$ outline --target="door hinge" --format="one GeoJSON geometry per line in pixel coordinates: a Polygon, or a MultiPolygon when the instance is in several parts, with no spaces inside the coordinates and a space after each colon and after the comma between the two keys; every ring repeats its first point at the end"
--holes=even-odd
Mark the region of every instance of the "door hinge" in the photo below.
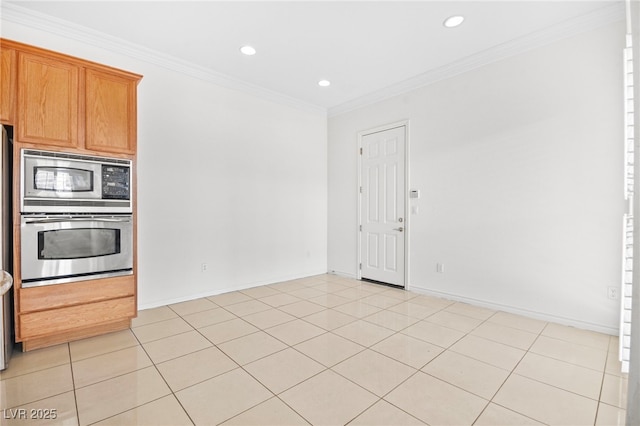
{"type": "Polygon", "coordinates": [[[364,154],[363,153],[363,149],[361,146],[359,150],[360,155],[364,154]]]}
{"type": "Polygon", "coordinates": [[[362,231],[362,225],[359,225],[359,230],[362,231]]]}
{"type": "Polygon", "coordinates": [[[362,263],[359,264],[359,268],[361,271],[362,267],[362,263]]]}
{"type": "Polygon", "coordinates": [[[362,195],[363,191],[363,187],[361,185],[359,188],[359,191],[362,195]]]}

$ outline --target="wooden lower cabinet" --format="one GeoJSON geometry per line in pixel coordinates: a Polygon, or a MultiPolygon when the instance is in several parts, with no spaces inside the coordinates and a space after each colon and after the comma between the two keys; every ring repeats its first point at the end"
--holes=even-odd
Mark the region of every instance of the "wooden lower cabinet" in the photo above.
{"type": "Polygon", "coordinates": [[[26,313],[95,302],[135,295],[135,287],[134,276],[128,276],[118,277],[72,283],[60,284],[26,288],[20,289],[20,297],[19,304],[21,313],[26,313]]]}
{"type": "Polygon", "coordinates": [[[135,301],[133,296],[124,298],[49,310],[26,314],[22,314],[20,319],[21,337],[25,339],[64,332],[77,328],[84,328],[132,317],[135,310],[135,301]]]}
{"type": "Polygon", "coordinates": [[[127,276],[96,280],[20,289],[19,296],[19,311],[17,316],[16,339],[23,342],[23,350],[29,350],[54,344],[92,336],[129,327],[131,319],[137,315],[134,276],[127,276]]]}
{"type": "Polygon", "coordinates": [[[61,333],[32,338],[22,341],[22,352],[48,347],[59,344],[92,337],[108,333],[124,330],[130,328],[131,324],[131,319],[126,319],[84,328],[79,328],[61,333]]]}

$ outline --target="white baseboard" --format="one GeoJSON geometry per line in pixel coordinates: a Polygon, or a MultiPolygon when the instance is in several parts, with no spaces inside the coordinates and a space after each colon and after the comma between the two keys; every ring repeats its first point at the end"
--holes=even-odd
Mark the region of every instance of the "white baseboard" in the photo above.
{"type": "MultiPolygon", "coordinates": [[[[477,306],[524,316],[529,318],[541,320],[593,331],[616,336],[620,333],[618,328],[584,321],[537,311],[530,310],[509,305],[506,305],[484,300],[466,297],[461,295],[436,291],[413,285],[415,286],[408,286],[407,290],[422,294],[468,303],[477,306]]],[[[353,279],[357,279],[357,275],[341,271],[331,270],[327,273],[353,279]]]]}
{"type": "MultiPolygon", "coordinates": [[[[477,306],[524,316],[531,318],[598,332],[611,335],[619,335],[618,328],[603,325],[551,314],[492,302],[449,293],[436,291],[416,286],[409,286],[407,290],[426,295],[433,296],[466,303],[477,306]]],[[[332,270],[327,271],[323,270],[299,274],[240,284],[208,292],[203,292],[177,298],[156,301],[139,305],[137,310],[142,310],[154,308],[201,298],[214,296],[225,293],[286,281],[324,274],[330,274],[351,279],[357,279],[356,275],[347,272],[332,270]]]]}
{"type": "Polygon", "coordinates": [[[284,276],[257,281],[237,284],[231,287],[220,288],[210,291],[202,292],[179,297],[177,298],[165,299],[144,303],[138,305],[138,310],[150,309],[177,303],[193,300],[205,297],[210,297],[229,292],[242,290],[260,286],[298,279],[316,275],[327,274],[326,269],[297,274],[284,276]]]}
{"type": "Polygon", "coordinates": [[[615,336],[619,334],[619,329],[614,327],[584,321],[537,311],[491,302],[449,293],[436,291],[416,286],[410,286],[408,290],[418,293],[467,303],[472,305],[510,313],[520,315],[534,319],[565,325],[615,336]]]}
{"type": "Polygon", "coordinates": [[[357,279],[357,275],[350,273],[339,271],[333,270],[329,270],[327,273],[329,274],[336,275],[341,277],[353,279],[357,279]]]}

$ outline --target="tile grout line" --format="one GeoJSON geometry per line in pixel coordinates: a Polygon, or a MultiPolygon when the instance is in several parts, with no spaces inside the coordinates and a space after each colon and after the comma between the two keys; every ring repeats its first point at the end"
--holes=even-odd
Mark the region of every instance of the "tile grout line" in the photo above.
{"type": "Polygon", "coordinates": [[[69,360],[73,390],[74,404],[76,412],[76,416],[77,424],[80,425],[80,414],[78,404],[78,400],[77,393],[73,364],[73,360],[71,354],[71,350],[70,343],[66,343],[69,359],[69,360]]]}
{"type": "MultiPolygon", "coordinates": [[[[364,348],[363,349],[355,354],[352,355],[330,367],[327,367],[305,354],[299,351],[298,349],[293,346],[289,345],[288,343],[284,342],[287,346],[288,347],[278,352],[282,352],[288,348],[292,349],[315,362],[323,366],[325,368],[324,369],[300,382],[293,385],[279,393],[274,395],[286,405],[299,415],[306,421],[309,421],[294,409],[287,404],[286,403],[286,402],[281,399],[279,395],[313,378],[329,370],[352,383],[357,386],[361,388],[367,392],[377,397],[379,398],[372,404],[363,411],[347,422],[348,423],[352,421],[360,415],[366,411],[381,400],[382,400],[382,397],[378,397],[378,395],[375,394],[370,391],[359,384],[353,381],[349,378],[344,376],[338,372],[332,369],[336,366],[355,356],[363,352],[379,342],[376,342],[371,345],[367,347],[364,347],[358,343],[350,339],[347,339],[347,340],[360,346],[364,348]]],[[[252,375],[241,366],[242,369],[250,375],[256,380],[263,386],[273,393],[269,388],[252,375]]],[[[320,336],[319,334],[318,336],[314,336],[308,339],[296,343],[296,345],[303,343],[312,339],[320,336]]],[[[323,329],[325,332],[320,335],[323,335],[329,333],[334,334],[329,330],[323,329]]],[[[318,312],[323,312],[327,310],[331,310],[333,308],[327,307],[323,307],[326,308],[322,311],[318,312]]],[[[307,321],[304,322],[306,322],[315,326],[318,326],[307,321]]],[[[296,318],[304,321],[304,318],[303,320],[304,317],[300,318],[296,318]]],[[[277,339],[277,337],[273,336],[271,337],[273,337],[277,339]]],[[[387,355],[381,354],[385,357],[387,355]]],[[[351,303],[349,302],[345,302],[345,304],[347,303],[351,303]]],[[[265,332],[267,331],[265,330],[261,330],[265,332]]],[[[262,359],[266,357],[266,356],[262,358],[259,359],[262,359]]],[[[340,337],[344,338],[345,337],[339,336],[340,337]]],[[[409,376],[410,378],[413,374],[409,376]]],[[[358,320],[356,317],[356,321],[358,320]]],[[[384,340],[384,339],[380,340],[380,341],[384,340]]],[[[338,306],[340,305],[335,305],[338,306]]],[[[384,338],[386,339],[387,337],[384,338]]],[[[266,355],[269,356],[271,355],[266,355]]]]}
{"type": "MultiPolygon", "coordinates": [[[[376,314],[383,311],[396,313],[387,309],[400,304],[406,302],[411,299],[397,299],[398,303],[384,307],[379,306],[370,304],[369,305],[380,309],[380,311],[366,316],[362,318],[356,318],[356,321],[361,320],[373,325],[382,327],[393,332],[392,334],[380,340],[375,342],[368,346],[364,347],[364,349],[356,353],[337,363],[333,366],[327,368],[327,369],[349,381],[355,385],[361,388],[367,392],[379,398],[376,401],[360,413],[346,423],[349,423],[376,404],[380,401],[384,399],[384,397],[390,393],[395,389],[400,386],[408,380],[419,372],[421,372],[424,374],[429,374],[424,372],[420,369],[416,369],[415,367],[402,363],[402,364],[407,366],[415,370],[415,371],[404,380],[390,390],[381,397],[379,397],[368,389],[350,379],[350,378],[343,375],[339,372],[332,369],[337,365],[339,365],[354,357],[368,349],[383,356],[389,358],[386,354],[381,353],[371,348],[381,342],[397,334],[401,334],[401,331],[409,328],[412,324],[399,330],[391,329],[372,322],[366,321],[366,317],[376,314]]],[[[443,348],[444,350],[439,354],[431,360],[425,364],[422,368],[427,365],[435,359],[439,357],[440,355],[448,350],[448,348],[443,348]]],[[[427,318],[432,315],[442,311],[452,304],[450,304],[431,314],[424,318],[427,318]]],[[[415,418],[416,417],[398,407],[397,408],[405,413],[410,416],[415,418]]],[[[451,346],[468,334],[467,332],[457,340],[450,345],[451,346]]],[[[348,340],[356,344],[360,345],[359,343],[349,339],[348,340]]],[[[334,310],[327,306],[325,310],[334,310]]],[[[291,387],[298,386],[303,381],[291,387]]],[[[385,402],[395,406],[395,405],[390,403],[390,402],[385,400],[385,402]]],[[[316,375],[310,377],[305,380],[309,380],[316,375]]],[[[461,388],[458,388],[466,392],[470,392],[461,388]]],[[[360,301],[362,298],[351,301],[360,301]]],[[[445,381],[442,381],[450,385],[455,386],[445,381]]],[[[330,334],[333,330],[327,330],[330,334]]],[[[451,329],[458,332],[460,330],[451,329]]],[[[352,303],[350,302],[346,302],[343,304],[352,303]]],[[[485,398],[479,397],[481,398],[486,400],[485,398]]],[[[481,322],[478,326],[483,323],[481,322]]],[[[296,348],[291,347],[295,350],[296,348]]],[[[383,297],[388,297],[387,295],[383,297]]],[[[361,302],[366,304],[366,302],[361,302]]],[[[340,306],[339,304],[335,306],[340,306]]],[[[436,378],[438,380],[442,380],[437,378],[436,378]]],[[[344,326],[351,324],[350,323],[344,326]]],[[[341,337],[345,338],[342,335],[341,337]]],[[[487,406],[489,402],[488,400],[487,406]]],[[[368,297],[370,296],[365,296],[368,297]]],[[[476,319],[478,318],[473,318],[476,319]]],[[[423,320],[418,320],[421,321],[423,320]]],[[[339,328],[341,327],[336,327],[339,328]]],[[[448,328],[450,327],[445,327],[448,328]]],[[[422,339],[417,339],[420,340],[422,339]]],[[[318,373],[319,374],[322,372],[318,373]]]]}
{"type": "MultiPolygon", "coordinates": [[[[531,352],[532,354],[555,360],[561,362],[586,369],[595,372],[600,373],[600,370],[594,368],[579,364],[571,362],[545,354],[544,354],[530,350],[533,345],[526,351],[527,353],[531,352]]],[[[558,339],[543,335],[537,336],[565,343],[577,345],[594,351],[605,352],[599,349],[583,345],[578,344],[564,340],[558,339]]],[[[605,365],[604,369],[606,370],[606,360],[608,357],[608,351],[605,357],[605,365]]],[[[537,340],[537,337],[534,342],[534,344],[537,340]]]]}
{"type": "MultiPolygon", "coordinates": [[[[174,399],[176,400],[193,425],[195,425],[195,422],[173,390],[160,371],[156,363],[147,351],[146,349],[135,334],[136,333],[132,333],[138,342],[140,346],[147,356],[151,362],[154,368],[157,373],[161,378],[169,390],[174,399]]],[[[165,397],[169,395],[165,395],[152,401],[149,401],[144,404],[135,407],[129,410],[117,414],[120,414],[133,410],[165,397]]]]}
{"type": "MultiPolygon", "coordinates": [[[[5,419],[4,414],[5,410],[18,409],[27,404],[31,404],[39,402],[71,392],[73,392],[76,418],[79,425],[79,413],[77,405],[75,382],[74,380],[72,362],[70,353],[69,344],[68,342],[63,344],[67,346],[67,354],[69,358],[69,368],[71,375],[71,383],[72,389],[58,393],[55,393],[38,399],[22,402],[17,405],[8,407],[2,408],[3,415],[0,419],[5,419]]],[[[37,373],[64,366],[68,363],[64,363],[41,369],[0,380],[0,382],[13,379],[31,374],[37,373]]]]}
{"type": "MultiPolygon", "coordinates": [[[[383,400],[408,415],[419,420],[420,422],[425,423],[420,419],[419,419],[410,413],[392,403],[384,398],[400,386],[408,381],[412,377],[421,372],[421,369],[416,369],[415,367],[411,366],[415,371],[387,392],[382,396],[379,396],[363,386],[355,382],[351,379],[341,374],[340,372],[333,370],[333,368],[367,350],[370,350],[388,358],[393,359],[384,354],[380,353],[374,349],[372,347],[385,340],[397,334],[403,334],[399,331],[395,331],[392,334],[380,340],[373,343],[357,353],[352,355],[328,368],[336,374],[337,374],[371,394],[377,397],[379,399],[349,421],[348,423],[350,423],[374,405],[383,400]]],[[[358,342],[348,339],[348,340],[361,346],[358,342]]],[[[434,359],[426,363],[426,365],[434,359]]],[[[346,338],[345,337],[337,335],[340,337],[346,338]]],[[[440,355],[439,353],[436,358],[440,355]]],[[[403,363],[402,363],[404,365],[408,365],[403,363]]]]}
{"type": "MultiPolygon", "coordinates": [[[[244,368],[244,366],[238,363],[228,354],[221,348],[212,342],[211,343],[234,362],[238,365],[239,368],[251,377],[268,391],[272,394],[272,397],[258,403],[246,409],[241,412],[234,415],[227,419],[223,420],[222,423],[230,420],[246,412],[267,401],[275,397],[276,398],[288,407],[305,421],[311,425],[311,422],[301,414],[279,397],[280,394],[296,386],[297,386],[305,381],[310,379],[322,373],[328,369],[327,367],[316,361],[304,354],[298,351],[294,347],[272,335],[266,332],[266,329],[262,329],[257,326],[258,330],[254,334],[259,331],[263,332],[268,335],[286,345],[286,347],[280,350],[270,354],[264,356],[250,362],[245,365],[247,365],[258,361],[267,357],[284,351],[288,349],[292,349],[322,366],[324,369],[302,381],[293,385],[277,394],[274,392],[267,386],[263,383],[256,377],[244,368]]],[[[295,318],[290,321],[273,326],[275,327],[279,325],[284,324],[294,321],[301,318],[295,318]]],[[[230,341],[238,339],[246,336],[247,335],[236,338],[228,341],[230,341]]],[[[274,309],[278,309],[277,307],[273,307],[274,309]]],[[[292,303],[297,303],[296,301],[292,303]]],[[[242,319],[244,318],[238,317],[242,319]]]]}
{"type": "MultiPolygon", "coordinates": [[[[251,377],[268,391],[272,394],[272,397],[258,403],[222,421],[221,423],[228,421],[250,410],[275,397],[283,403],[307,422],[308,424],[313,424],[300,413],[299,413],[292,407],[279,397],[279,395],[311,378],[316,376],[326,371],[326,367],[325,369],[302,381],[293,385],[277,394],[248,371],[244,367],[240,365],[239,367],[247,374],[251,377]]],[[[281,350],[280,352],[290,348],[292,349],[294,348],[288,347],[281,350]]]]}
{"type": "MultiPolygon", "coordinates": [[[[156,365],[140,342],[138,346],[144,351],[146,356],[150,359],[151,365],[127,372],[116,375],[78,388],[76,388],[74,382],[74,397],[75,395],[75,389],[82,389],[117,378],[149,368],[154,367],[173,395],[173,391],[159,371],[157,369],[156,365]]],[[[109,418],[111,418],[143,406],[163,398],[170,395],[168,394],[144,403],[145,404],[138,405],[132,408],[127,409],[97,420],[89,424],[94,424],[109,418]]],[[[136,346],[132,346],[115,351],[113,351],[103,354],[97,355],[91,358],[116,352],[122,350],[129,349],[136,346]]],[[[79,361],[83,361],[90,358],[86,358],[79,361]]],[[[76,397],[76,408],[77,406],[77,395],[76,397]]],[[[78,418],[79,416],[79,409],[78,411],[78,418]]]]}
{"type": "MultiPolygon", "coordinates": [[[[516,364],[511,370],[508,375],[494,394],[490,399],[490,403],[493,403],[509,410],[515,412],[528,418],[532,418],[529,416],[519,412],[507,407],[501,405],[494,401],[496,396],[498,395],[500,391],[504,386],[506,382],[510,379],[512,375],[518,373],[514,373],[524,358],[529,352],[531,348],[542,334],[547,325],[545,325],[540,331],[527,350],[525,350],[522,356],[516,364]]],[[[541,420],[535,419],[533,420],[543,423],[541,420]]]]}
{"type": "MultiPolygon", "coordinates": [[[[488,400],[487,404],[485,406],[477,416],[472,423],[472,425],[476,425],[475,424],[481,417],[487,409],[492,403],[496,404],[492,401],[502,388],[513,372],[519,363],[521,361],[519,361],[509,373],[505,379],[502,382],[498,388],[488,400]]],[[[521,415],[523,414],[521,413],[517,413],[521,415]]],[[[526,351],[525,354],[526,356],[526,351]]],[[[524,359],[524,354],[523,357],[524,359]]]]}
{"type": "MultiPolygon", "coordinates": [[[[222,421],[221,423],[228,421],[238,416],[273,398],[273,397],[277,398],[291,409],[308,423],[311,424],[307,419],[287,404],[276,394],[268,387],[264,384],[257,378],[255,377],[240,364],[215,343],[205,336],[197,329],[194,329],[199,333],[217,349],[238,366],[232,370],[240,369],[251,377],[268,391],[272,394],[272,397],[258,403],[252,406],[241,412],[234,415],[229,418],[222,421]]],[[[272,355],[283,351],[289,348],[295,349],[286,343],[269,334],[263,329],[257,327],[255,328],[259,329],[252,333],[232,339],[219,343],[221,344],[236,340],[259,332],[263,332],[277,340],[286,345],[286,347],[280,350],[270,354],[264,356],[252,361],[249,363],[258,361],[262,359],[272,355]]],[[[200,382],[191,385],[181,389],[181,391],[197,385],[205,382],[212,379],[223,375],[229,372],[229,371],[222,373],[217,375],[213,377],[208,378],[200,382]]],[[[240,316],[239,316],[232,312],[227,310],[227,311],[236,316],[236,318],[240,319],[253,326],[253,325],[240,316]]],[[[180,405],[187,414],[193,423],[193,420],[178,398],[176,397],[180,405]]],[[[296,318],[294,319],[288,322],[293,322],[296,318]]],[[[297,386],[299,383],[292,386],[291,387],[297,386]]],[[[190,354],[186,354],[181,356],[186,356],[190,354]]],[[[224,321],[220,323],[228,322],[229,321],[224,321]]],[[[255,312],[253,313],[258,313],[263,311],[255,312]]],[[[172,391],[171,387],[167,384],[172,391]]],[[[237,303],[243,303],[242,301],[237,303]]],[[[225,308],[222,305],[221,308],[225,308]]],[[[319,375],[322,371],[318,373],[319,375]]],[[[254,314],[252,313],[247,315],[254,314]]],[[[252,296],[246,295],[250,297],[252,296]]]]}
{"type": "Polygon", "coordinates": [[[67,364],[67,362],[64,362],[56,365],[52,365],[31,371],[25,372],[26,373],[17,374],[14,376],[8,377],[1,379],[0,378],[0,383],[5,381],[8,380],[14,379],[36,373],[40,372],[67,364]]]}
{"type": "MultiPolygon", "coordinates": [[[[85,358],[78,361],[82,361],[100,356],[105,355],[138,346],[142,349],[150,361],[151,365],[138,369],[117,375],[82,387],[83,388],[108,381],[115,378],[122,377],[126,375],[152,367],[152,366],[161,378],[169,390],[171,394],[164,395],[131,408],[116,413],[98,420],[92,424],[123,414],[164,398],[170,395],[173,396],[185,413],[193,425],[195,425],[195,423],[178,398],[173,390],[159,370],[156,363],[149,354],[143,344],[133,330],[131,326],[128,330],[129,330],[138,343],[139,344],[85,358]]],[[[189,332],[187,331],[151,341],[145,343],[149,343],[189,332]]],[[[168,305],[164,305],[170,309],[184,321],[184,319],[168,305]]],[[[155,321],[145,325],[157,324],[165,321],[164,319],[159,321],[155,321]]],[[[75,381],[74,383],[74,396],[75,394],[75,381]]],[[[77,397],[76,399],[76,408],[77,406],[77,397]]],[[[198,331],[194,329],[193,331],[198,331]]]]}
{"type": "MultiPolygon", "coordinates": [[[[403,383],[407,381],[418,373],[421,372],[437,380],[439,380],[451,386],[453,386],[461,390],[477,397],[483,400],[487,401],[484,407],[477,416],[472,423],[473,425],[491,403],[491,399],[488,400],[484,397],[476,394],[460,387],[454,384],[434,376],[422,370],[425,367],[440,357],[445,353],[450,350],[452,346],[467,336],[474,330],[486,321],[496,313],[494,313],[488,318],[483,321],[471,330],[467,332],[462,336],[451,344],[441,352],[425,364],[420,368],[412,375],[406,379],[403,383]]],[[[424,320],[429,317],[445,310],[447,307],[443,307],[441,310],[437,311],[432,314],[427,316],[424,320]]],[[[397,388],[402,385],[402,383],[397,386],[388,392],[383,398],[387,396],[397,388]]],[[[395,406],[395,405],[385,399],[385,401],[395,406]]],[[[401,408],[396,406],[396,408],[403,410],[401,408]]],[[[477,360],[475,360],[481,362],[483,361],[477,360]]],[[[455,353],[457,352],[451,351],[455,353]]]]}
{"type": "MultiPolygon", "coordinates": [[[[604,382],[606,378],[606,373],[607,365],[610,354],[609,347],[607,347],[607,354],[605,358],[605,362],[602,374],[602,378],[600,383],[600,387],[598,397],[598,403],[596,407],[596,411],[594,421],[594,425],[595,425],[597,421],[601,403],[602,395],[604,387],[604,382]]],[[[610,345],[611,338],[609,339],[609,343],[610,345]]]]}
{"type": "MultiPolygon", "coordinates": [[[[497,404],[493,400],[500,391],[504,385],[512,375],[522,360],[530,350],[526,349],[524,353],[520,359],[516,364],[509,372],[507,376],[489,400],[489,402],[478,416],[473,423],[477,422],[480,417],[491,403],[497,404]]],[[[483,323],[490,322],[489,320],[496,315],[500,311],[496,311],[495,313],[486,319],[483,323]]],[[[541,333],[544,328],[538,333],[535,340],[529,345],[529,349],[533,345],[541,333]]],[[[517,412],[515,411],[510,409],[510,411],[517,412]]],[[[525,415],[521,413],[517,414],[525,415]]]]}

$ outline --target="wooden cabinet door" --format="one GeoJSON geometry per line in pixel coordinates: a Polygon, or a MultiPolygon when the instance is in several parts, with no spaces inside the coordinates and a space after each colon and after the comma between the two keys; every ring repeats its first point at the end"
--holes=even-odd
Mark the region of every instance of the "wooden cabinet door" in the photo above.
{"type": "Polygon", "coordinates": [[[48,336],[71,331],[75,329],[89,327],[135,317],[136,311],[135,298],[133,296],[103,301],[94,303],[77,305],[55,309],[34,312],[20,315],[20,334],[23,339],[48,336]]]}
{"type": "Polygon", "coordinates": [[[89,150],[129,154],[136,154],[136,99],[137,81],[114,74],[87,68],[85,84],[85,148],[89,150]]]}
{"type": "Polygon", "coordinates": [[[0,123],[5,124],[14,124],[16,103],[17,86],[16,85],[16,53],[14,49],[8,49],[0,47],[0,123]]]}
{"type": "Polygon", "coordinates": [[[33,54],[20,52],[18,68],[18,120],[17,127],[18,133],[17,140],[21,142],[68,147],[78,147],[79,66],[59,60],[33,54]]]}

